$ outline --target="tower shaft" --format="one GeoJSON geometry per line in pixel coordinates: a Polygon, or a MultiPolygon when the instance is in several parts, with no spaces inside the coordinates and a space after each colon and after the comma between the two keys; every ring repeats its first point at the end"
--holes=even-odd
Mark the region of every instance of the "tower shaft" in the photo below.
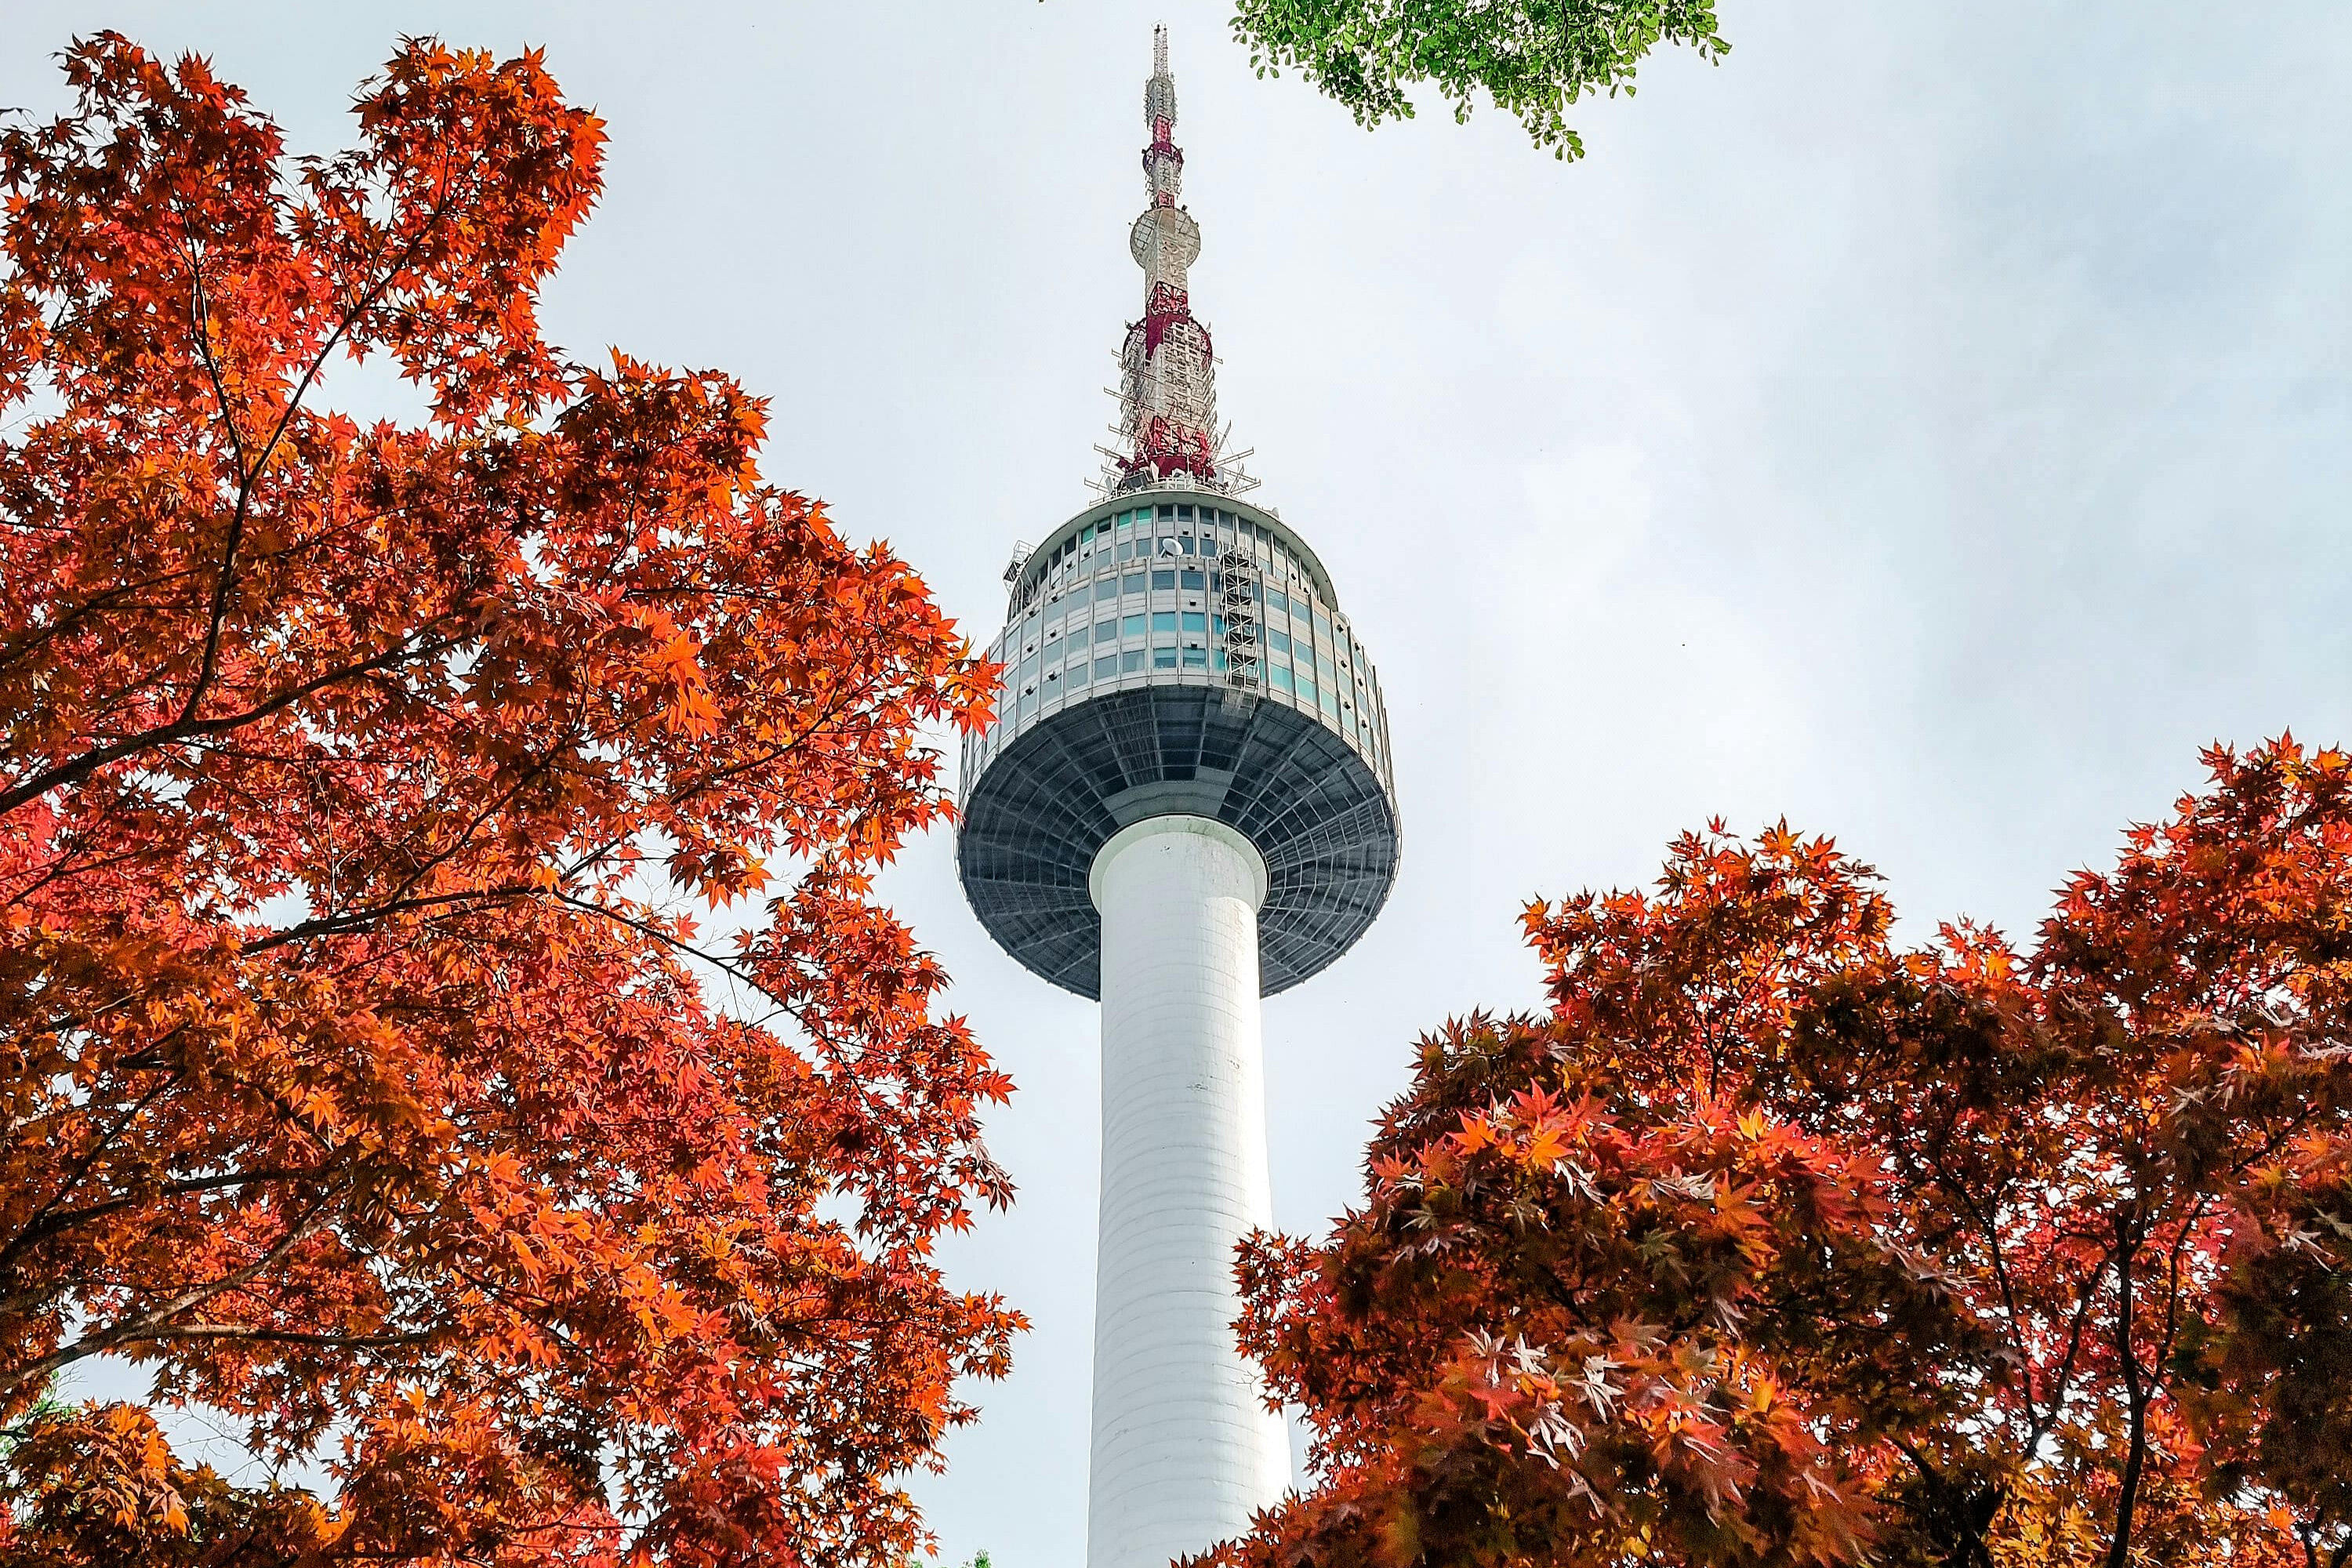
{"type": "Polygon", "coordinates": [[[1089,1568],[1156,1568],[1245,1531],[1255,1511],[1279,1501],[1291,1479],[1286,1428],[1265,1405],[1261,1380],[1235,1345],[1234,1247],[1245,1234],[1271,1224],[1263,1091],[1258,915],[1268,888],[1265,862],[1246,838],[1226,825],[1195,816],[1151,816],[1113,836],[1097,854],[1088,881],[1101,920],[1102,1150],[1087,1560],[1089,1568]]]}

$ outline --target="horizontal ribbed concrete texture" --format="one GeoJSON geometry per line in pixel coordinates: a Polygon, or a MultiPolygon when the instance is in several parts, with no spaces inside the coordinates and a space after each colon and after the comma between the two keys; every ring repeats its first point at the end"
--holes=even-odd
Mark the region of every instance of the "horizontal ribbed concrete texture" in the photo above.
{"type": "Polygon", "coordinates": [[[1236,1242],[1271,1219],[1263,1091],[1257,913],[1267,886],[1264,860],[1232,827],[1203,818],[1171,815],[1128,826],[1103,847],[1089,880],[1102,919],[1102,1151],[1087,1557],[1089,1568],[1158,1568],[1245,1530],[1255,1510],[1277,1501],[1290,1484],[1287,1436],[1281,1416],[1265,1409],[1255,1368],[1239,1352],[1231,1326],[1240,1307],[1232,1270],[1236,1242]]]}

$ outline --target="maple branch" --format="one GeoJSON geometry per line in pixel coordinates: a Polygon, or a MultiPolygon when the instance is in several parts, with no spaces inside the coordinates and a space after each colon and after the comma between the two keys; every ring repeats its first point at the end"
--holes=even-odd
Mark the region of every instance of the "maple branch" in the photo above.
{"type": "MultiPolygon", "coordinates": [[[[0,671],[5,671],[49,642],[71,630],[94,612],[126,608],[163,613],[186,609],[184,601],[167,600],[124,604],[126,596],[197,575],[194,567],[184,567],[107,588],[72,604],[50,621],[0,645],[0,671]]],[[[320,545],[338,534],[354,532],[365,520],[354,519],[289,538],[284,546],[250,557],[257,562],[275,561],[320,545]]],[[[59,527],[58,532],[69,536],[79,532],[79,525],[59,527]]]]}
{"type": "MultiPolygon", "coordinates": [[[[1960,1537],[1938,1541],[1945,1561],[1955,1568],[1993,1568],[1988,1547],[1991,1525],[2009,1496],[2008,1486],[1977,1478],[1956,1480],[1931,1461],[1923,1451],[1898,1429],[1887,1432],[1887,1438],[1909,1459],[1941,1511],[1940,1519],[1929,1517],[1944,1530],[1960,1537]]],[[[1915,1501],[1905,1510],[1917,1518],[1921,1510],[1915,1501]]]]}
{"type": "Polygon", "coordinates": [[[143,1313],[91,1332],[34,1361],[11,1369],[0,1369],[0,1399],[9,1398],[26,1386],[46,1383],[57,1371],[84,1358],[157,1339],[153,1331],[190,1309],[248,1283],[272,1268],[325,1224],[347,1181],[331,1187],[300,1222],[293,1226],[261,1256],[242,1268],[186,1290],[143,1313]]]}
{"type": "Polygon", "coordinates": [[[190,1340],[223,1339],[344,1349],[382,1349],[416,1346],[431,1342],[435,1336],[425,1331],[386,1334],[340,1334],[320,1331],[273,1329],[249,1324],[199,1321],[160,1328],[142,1336],[142,1342],[190,1340]]]}
{"type": "MultiPolygon", "coordinates": [[[[2023,1453],[2032,1455],[2054,1426],[2063,1407],[2076,1357],[2080,1353],[2090,1311],[2095,1305],[2099,1285],[2113,1259],[2104,1255],[2090,1275],[2083,1282],[2067,1338],[2067,1348],[2051,1384],[2049,1407],[2045,1415],[2031,1427],[2023,1453]]],[[[2031,1365],[2030,1347],[2020,1338],[2016,1348],[2031,1365]]]]}
{"type": "Polygon", "coordinates": [[[247,470],[244,442],[211,344],[209,301],[201,273],[201,254],[185,213],[182,211],[182,224],[192,288],[191,316],[197,353],[208,374],[222,423],[227,434],[236,468],[241,479],[247,470]]]}
{"type": "Polygon", "coordinates": [[[2182,1304],[2179,1279],[2183,1258],[2198,1226],[2213,1199],[2210,1194],[2202,1194],[2192,1204],[2189,1214],[2180,1220],[2172,1246],[2167,1249],[2167,1270],[2165,1325],[2162,1339],[2150,1361],[2153,1366],[2161,1369],[2170,1359],[2172,1348],[2178,1339],[2180,1309],[2182,1304]]]}
{"type": "Polygon", "coordinates": [[[210,1176],[187,1178],[159,1184],[153,1187],[69,1211],[55,1214],[37,1224],[28,1222],[0,1253],[0,1268],[5,1268],[20,1252],[83,1223],[162,1198],[176,1197],[234,1187],[299,1180],[325,1174],[331,1167],[321,1166],[306,1169],[268,1169],[219,1173],[210,1176]]]}
{"type": "MultiPolygon", "coordinates": [[[[681,806],[727,780],[788,757],[826,732],[826,723],[840,715],[850,702],[850,688],[845,684],[820,711],[816,719],[782,743],[771,747],[767,752],[705,773],[686,784],[674,788],[665,800],[669,806],[681,806]]],[[[569,881],[601,862],[633,835],[625,833],[614,836],[576,857],[558,873],[561,879],[569,881]]]]}
{"type": "Polygon", "coordinates": [[[50,865],[33,880],[8,893],[3,903],[12,905],[23,902],[47,886],[73,878],[89,875],[140,861],[144,856],[141,850],[128,850],[91,861],[78,861],[69,848],[56,857],[50,865]]]}
{"type": "MultiPolygon", "coordinates": [[[[214,591],[203,650],[195,679],[178,719],[183,725],[194,719],[214,677],[239,552],[256,486],[312,384],[332,353],[362,316],[381,300],[425,239],[446,214],[447,158],[443,158],[441,193],[428,218],[368,289],[350,305],[299,378],[268,438],[250,463],[244,461],[242,443],[236,441],[233,420],[229,421],[238,457],[239,485],[214,591]]],[[[0,815],[9,808],[0,803],[0,815]]]]}
{"type": "MultiPolygon", "coordinates": [[[[74,603],[39,627],[30,629],[0,647],[0,672],[12,668],[47,643],[67,633],[93,613],[117,607],[124,597],[194,574],[192,568],[182,569],[114,585],[74,603]]],[[[130,606],[161,611],[176,607],[168,602],[130,606]]]]}
{"type": "MultiPolygon", "coordinates": [[[[110,721],[123,706],[131,706],[135,711],[143,710],[137,705],[125,702],[135,695],[146,695],[168,671],[178,656],[175,651],[161,651],[149,663],[128,673],[112,685],[94,690],[86,707],[80,729],[94,733],[103,731],[110,721]]],[[[152,709],[152,701],[144,707],[152,709]]]]}
{"type": "Polygon", "coordinates": [[[268,717],[331,686],[421,658],[430,658],[463,645],[465,637],[456,635],[412,647],[413,640],[437,626],[462,618],[454,611],[447,611],[406,634],[391,647],[359,662],[336,668],[281,690],[239,713],[202,720],[182,717],[174,721],[92,749],[69,762],[56,764],[0,793],[0,817],[54,790],[76,784],[109,764],[144,751],[198,737],[226,732],[268,717]]]}
{"type": "Polygon", "coordinates": [[[1822,928],[1834,923],[1835,910],[1825,910],[1811,921],[1801,921],[1789,939],[1781,940],[1774,952],[1757,955],[1757,967],[1738,992],[1722,1010],[1720,1025],[1711,1016],[1706,1022],[1705,1035],[1707,1063],[1706,1092],[1708,1099],[1716,1098],[1721,1068],[1720,1058],[1723,1036],[1740,1010],[1748,1005],[1770,976],[1786,968],[1797,938],[1802,938],[1822,928]]]}
{"type": "Polygon", "coordinates": [[[200,662],[187,699],[179,714],[181,723],[192,720],[208,690],[216,668],[219,643],[226,616],[227,605],[247,516],[252,479],[247,478],[240,481],[238,499],[229,523],[221,564],[215,580],[200,662]]]}
{"type": "Polygon", "coordinates": [[[854,689],[845,682],[834,700],[819,711],[817,716],[790,740],[763,752],[709,770],[675,792],[670,798],[673,804],[683,805],[714,786],[786,758],[814,740],[831,732],[830,724],[855,705],[854,689]]]}
{"type": "Polygon", "coordinates": [[[2146,1457],[2147,1394],[2143,1388],[2140,1365],[2133,1342],[2135,1310],[2132,1268],[2138,1241],[2130,1234],[2131,1222],[2120,1215],[2116,1221],[2116,1264],[2118,1304],[2116,1335],[2120,1368],[2126,1385],[2128,1439],[2124,1468],[2119,1481],[2115,1524],[2105,1562],[2106,1568],[2128,1568],[2137,1496],[2146,1457]]]}
{"type": "Polygon", "coordinates": [[[797,1019],[801,1016],[798,1009],[785,998],[776,995],[754,973],[660,928],[656,923],[591,900],[566,893],[559,888],[542,890],[555,902],[608,919],[650,938],[677,952],[707,963],[730,978],[739,980],[797,1019]]]}
{"type": "MultiPolygon", "coordinates": [[[[482,806],[449,847],[417,867],[390,898],[363,910],[308,921],[247,947],[252,952],[350,929],[415,909],[479,899],[498,900],[533,890],[526,884],[509,884],[406,900],[404,896],[436,867],[457,856],[484,822],[549,769],[563,748],[560,743],[537,758],[503,795],[482,806]]],[[[829,723],[855,704],[856,692],[845,684],[806,726],[789,740],[756,754],[706,772],[666,796],[668,805],[679,805],[738,775],[782,761],[828,731],[829,723]]],[[[559,873],[567,881],[604,860],[629,836],[618,835],[580,854],[559,873]]],[[[771,994],[747,973],[688,943],[680,949],[749,984],[798,1018],[799,1013],[771,994]]],[[[576,719],[562,738],[565,744],[579,739],[582,734],[576,719]]],[[[611,914],[603,905],[583,905],[611,914]]],[[[661,935],[650,928],[639,927],[648,934],[661,935]]]]}
{"type": "Polygon", "coordinates": [[[12,1319],[47,1306],[65,1295],[74,1288],[74,1281],[60,1277],[36,1289],[0,1298],[0,1319],[12,1319]]]}
{"type": "MultiPolygon", "coordinates": [[[[520,772],[507,790],[482,805],[452,841],[440,852],[421,862],[368,914],[380,919],[384,907],[395,908],[436,868],[447,862],[471,843],[475,832],[551,768],[555,758],[582,737],[576,702],[572,718],[559,738],[520,772]]],[[[420,824],[427,815],[422,812],[416,814],[420,824]]],[[[415,837],[413,826],[408,838],[415,837]]]]}
{"type": "MultiPolygon", "coordinates": [[[[17,1235],[0,1249],[0,1273],[7,1270],[24,1247],[41,1238],[39,1233],[46,1217],[81,1183],[127,1126],[184,1077],[184,1069],[168,1077],[126,1110],[105,1131],[68,1173],[54,1194],[28,1217],[17,1235]]],[[[176,1026],[173,1034],[185,1026],[176,1026]]]]}
{"type": "Polygon", "coordinates": [[[539,891],[529,883],[512,883],[453,890],[437,894],[420,896],[335,915],[313,918],[247,944],[244,951],[248,953],[262,952],[297,942],[362,928],[395,915],[476,901],[499,901],[539,891]]]}
{"type": "MultiPolygon", "coordinates": [[[[2011,1329],[2013,1343],[2030,1370],[2031,1358],[2021,1326],[2023,1316],[2008,1264],[2001,1226],[1995,1213],[1980,1201],[1967,1181],[1950,1171],[1940,1151],[1942,1142],[1932,1136],[1927,1140],[1927,1163],[1942,1192],[1957,1203],[1982,1237],[2005,1317],[2011,1329]]],[[[2029,1435],[2022,1450],[2029,1454],[2035,1451],[2063,1404],[2063,1383],[2071,1380],[2071,1352],[2063,1382],[2052,1394],[2048,1420],[2038,1413],[2031,1373],[2020,1379],[2029,1435]]],[[[1907,1158],[1911,1147],[1907,1142],[1902,1146],[1907,1158]]],[[[2083,1318],[2078,1314],[2076,1328],[2079,1334],[2083,1318]]]]}
{"type": "MultiPolygon", "coordinates": [[[[562,892],[560,889],[546,891],[555,901],[612,920],[687,956],[704,962],[730,978],[739,980],[794,1020],[815,1043],[850,1069],[863,1065],[811,1013],[748,970],[660,929],[657,925],[596,902],[562,892]]],[[[866,1079],[851,1070],[845,1075],[847,1088],[862,1110],[877,1116],[876,1097],[866,1079]]],[[[842,1087],[844,1079],[834,1079],[836,1088],[842,1087]]]]}

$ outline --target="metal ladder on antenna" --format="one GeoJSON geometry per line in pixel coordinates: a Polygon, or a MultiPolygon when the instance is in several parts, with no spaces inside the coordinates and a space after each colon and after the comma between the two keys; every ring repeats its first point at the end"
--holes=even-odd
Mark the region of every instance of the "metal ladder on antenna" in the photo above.
{"type": "Polygon", "coordinates": [[[1219,561],[1222,578],[1222,610],[1225,625],[1224,643],[1229,687],[1249,689],[1262,689],[1263,682],[1259,647],[1259,571],[1251,556],[1237,549],[1224,552],[1219,561]]]}

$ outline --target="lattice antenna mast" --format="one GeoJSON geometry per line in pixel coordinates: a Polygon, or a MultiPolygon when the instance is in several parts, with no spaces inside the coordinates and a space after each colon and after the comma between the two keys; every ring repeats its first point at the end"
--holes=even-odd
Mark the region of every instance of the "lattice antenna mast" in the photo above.
{"type": "Polygon", "coordinates": [[[1234,494],[1255,484],[1226,453],[1216,419],[1213,353],[1209,332],[1189,311],[1188,270],[1200,253],[1200,227],[1179,203],[1183,158],[1172,137],[1178,105],[1169,62],[1166,27],[1155,29],[1153,71],[1146,85],[1144,109],[1150,139],[1141,153],[1150,202],[1130,230],[1130,252],[1146,275],[1145,317],[1129,325],[1119,358],[1118,450],[1108,451],[1104,487],[1114,493],[1171,484],[1234,494]]]}

